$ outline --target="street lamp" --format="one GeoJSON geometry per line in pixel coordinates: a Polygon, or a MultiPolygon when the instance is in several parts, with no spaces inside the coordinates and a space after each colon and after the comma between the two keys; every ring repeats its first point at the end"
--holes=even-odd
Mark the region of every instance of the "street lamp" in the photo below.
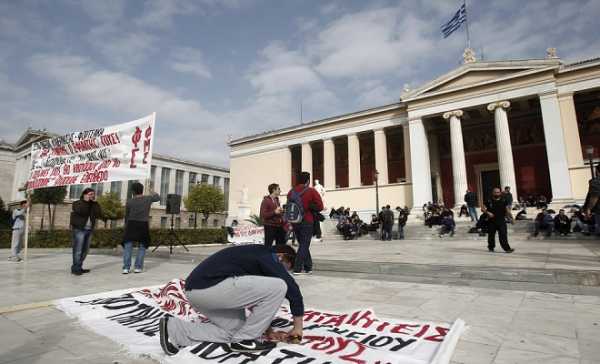
{"type": "Polygon", "coordinates": [[[594,166],[593,161],[594,151],[594,147],[590,145],[586,147],[586,153],[589,160],[590,167],[591,171],[591,177],[594,178],[594,166]]]}
{"type": "Polygon", "coordinates": [[[379,215],[379,207],[378,188],[378,177],[379,173],[376,169],[374,172],[375,189],[376,195],[376,210],[375,214],[379,215]]]}

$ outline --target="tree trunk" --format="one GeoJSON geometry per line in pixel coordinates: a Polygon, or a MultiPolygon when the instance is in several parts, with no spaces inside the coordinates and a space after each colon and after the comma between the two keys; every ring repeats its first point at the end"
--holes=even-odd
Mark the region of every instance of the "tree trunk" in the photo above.
{"type": "Polygon", "coordinates": [[[52,215],[51,204],[48,203],[47,206],[49,218],[49,230],[51,231],[53,230],[52,215]]]}
{"type": "Polygon", "coordinates": [[[197,229],[197,212],[194,212],[194,229],[197,229]]]}
{"type": "Polygon", "coordinates": [[[55,225],[56,207],[57,206],[55,203],[53,206],[52,219],[51,221],[52,227],[53,230],[55,225]]]}

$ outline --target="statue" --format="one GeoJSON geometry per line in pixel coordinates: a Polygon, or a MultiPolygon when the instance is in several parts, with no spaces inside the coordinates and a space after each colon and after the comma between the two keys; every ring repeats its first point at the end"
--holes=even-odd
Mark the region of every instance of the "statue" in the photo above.
{"type": "Polygon", "coordinates": [[[553,47],[549,48],[547,48],[546,53],[546,59],[556,59],[558,58],[557,53],[557,49],[553,47]]]}
{"type": "Polygon", "coordinates": [[[314,188],[319,194],[320,195],[323,202],[324,210],[326,205],[325,202],[325,193],[326,193],[325,189],[320,183],[318,179],[315,179],[314,184],[314,188]]]}
{"type": "Polygon", "coordinates": [[[247,205],[248,203],[248,189],[246,185],[243,185],[242,189],[241,190],[241,197],[240,204],[243,205],[247,205]]]}
{"type": "Polygon", "coordinates": [[[466,64],[470,63],[474,63],[477,61],[476,59],[474,50],[470,48],[466,48],[464,51],[463,55],[464,63],[466,64]]]}

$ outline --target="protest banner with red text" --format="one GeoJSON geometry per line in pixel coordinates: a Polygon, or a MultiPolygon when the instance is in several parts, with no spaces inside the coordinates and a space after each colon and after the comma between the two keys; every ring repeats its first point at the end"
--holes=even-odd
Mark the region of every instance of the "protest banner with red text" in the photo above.
{"type": "Polygon", "coordinates": [[[26,189],[31,190],[39,188],[129,180],[141,180],[149,178],[150,174],[155,125],[155,113],[134,121],[107,127],[76,132],[32,143],[31,156],[32,161],[26,189]]]}
{"type": "MultiPolygon", "coordinates": [[[[255,363],[260,364],[397,364],[401,363],[424,364],[448,364],[459,338],[464,329],[464,322],[458,318],[453,324],[436,322],[377,317],[372,309],[364,308],[353,309],[343,312],[334,312],[326,310],[305,309],[303,337],[299,344],[279,343],[276,348],[262,352],[248,353],[232,352],[227,343],[202,342],[182,349],[174,356],[164,356],[159,341],[159,319],[166,314],[202,325],[210,321],[201,313],[196,311],[187,299],[184,290],[184,280],[175,279],[163,286],[109,292],[59,300],[55,303],[59,309],[76,318],[85,326],[97,333],[108,337],[124,346],[133,354],[146,355],[168,364],[218,363],[241,364],[255,363]]],[[[274,330],[289,331],[292,326],[292,318],[287,306],[282,306],[271,324],[274,330]]],[[[251,310],[246,310],[246,314],[251,314],[251,310]]]]}

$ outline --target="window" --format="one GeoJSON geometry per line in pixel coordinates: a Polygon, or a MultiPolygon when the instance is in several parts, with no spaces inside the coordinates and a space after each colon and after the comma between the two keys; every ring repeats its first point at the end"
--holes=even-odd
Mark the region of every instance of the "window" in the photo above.
{"type": "Polygon", "coordinates": [[[166,216],[161,216],[160,223],[160,227],[164,229],[165,228],[167,227],[168,217],[166,216]]]}
{"type": "Polygon", "coordinates": [[[175,194],[182,195],[183,193],[183,183],[184,171],[182,170],[176,170],[175,192],[175,194]]]}
{"type": "Polygon", "coordinates": [[[84,188],[84,185],[80,184],[78,185],[71,185],[69,191],[69,198],[75,200],[79,199],[80,198],[84,188]]]}
{"type": "Polygon", "coordinates": [[[219,220],[217,219],[213,219],[213,227],[218,227],[219,225],[219,220]]]}
{"type": "Polygon", "coordinates": [[[120,199],[122,186],[122,181],[114,181],[113,183],[112,181],[110,187],[111,193],[115,193],[120,199]]]}
{"type": "Polygon", "coordinates": [[[230,187],[230,179],[228,178],[224,178],[224,185],[223,189],[224,195],[224,200],[225,210],[228,210],[229,191],[230,187]]]}
{"type": "Polygon", "coordinates": [[[151,190],[154,191],[155,191],[156,187],[155,185],[156,173],[156,166],[152,165],[151,168],[150,182],[149,185],[151,190]]]}
{"type": "Polygon", "coordinates": [[[220,181],[221,177],[217,176],[213,176],[213,186],[218,187],[220,187],[220,181]]]}
{"type": "Polygon", "coordinates": [[[103,194],[103,190],[104,184],[102,183],[93,183],[91,186],[91,188],[95,190],[96,194],[96,196],[100,196],[103,194]]]}
{"type": "Polygon", "coordinates": [[[139,182],[136,180],[128,180],[127,191],[127,199],[131,199],[133,195],[132,187],[133,183],[139,182]]]}
{"type": "Polygon", "coordinates": [[[208,223],[207,224],[207,220],[206,218],[202,218],[201,225],[203,227],[207,227],[208,223]]]}
{"type": "Polygon", "coordinates": [[[195,219],[193,214],[191,214],[190,216],[189,214],[188,221],[188,227],[192,228],[193,226],[194,228],[194,223],[195,219]]]}
{"type": "Polygon", "coordinates": [[[209,175],[205,174],[202,174],[201,177],[201,184],[206,184],[208,183],[209,175]]]}
{"type": "Polygon", "coordinates": [[[189,179],[188,192],[195,184],[196,186],[197,180],[197,173],[193,172],[189,172],[189,179]]]}
{"type": "Polygon", "coordinates": [[[169,192],[170,170],[169,168],[164,168],[163,166],[161,173],[161,177],[160,198],[161,198],[160,203],[162,205],[166,205],[167,195],[169,192]]]}

